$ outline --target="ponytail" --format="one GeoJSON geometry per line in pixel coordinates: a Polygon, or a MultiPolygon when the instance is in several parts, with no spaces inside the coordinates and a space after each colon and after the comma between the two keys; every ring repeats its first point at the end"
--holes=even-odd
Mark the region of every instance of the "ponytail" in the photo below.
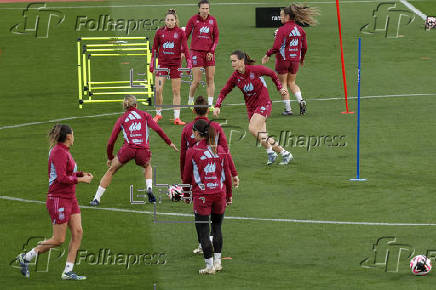
{"type": "Polygon", "coordinates": [[[70,126],[61,124],[56,124],[49,132],[48,137],[50,145],[50,147],[52,147],[57,144],[55,143],[62,142],[60,143],[65,142],[67,135],[68,134],[72,134],[72,130],[70,126]]]}
{"type": "Polygon", "coordinates": [[[194,123],[193,128],[194,131],[197,131],[202,138],[206,139],[206,143],[211,147],[213,152],[217,155],[217,148],[218,142],[216,136],[216,132],[214,128],[215,127],[210,126],[210,125],[212,121],[207,122],[207,121],[203,119],[199,119],[194,123]]]}
{"type": "Polygon", "coordinates": [[[282,9],[285,15],[289,15],[290,19],[294,21],[303,26],[314,26],[318,24],[317,19],[316,21],[315,16],[321,15],[318,8],[305,6],[301,4],[296,4],[294,3],[289,6],[282,9]]]}
{"type": "Polygon", "coordinates": [[[244,52],[240,50],[233,51],[231,55],[236,55],[239,60],[244,59],[244,64],[247,65],[251,65],[255,63],[255,60],[250,57],[249,55],[244,52]]]}

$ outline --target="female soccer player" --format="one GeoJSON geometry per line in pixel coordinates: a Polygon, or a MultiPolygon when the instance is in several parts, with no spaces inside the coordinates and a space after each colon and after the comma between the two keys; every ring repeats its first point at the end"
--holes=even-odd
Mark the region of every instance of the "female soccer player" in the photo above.
{"type": "MultiPolygon", "coordinates": [[[[185,33],[178,25],[178,18],[175,9],[169,9],[165,18],[165,26],[157,30],[155,34],[152,50],[152,61],[150,65],[150,72],[154,72],[154,61],[155,55],[158,55],[158,69],[165,69],[166,71],[157,70],[155,74],[156,76],[156,105],[161,105],[163,102],[163,98],[162,94],[165,81],[168,75],[171,80],[173,96],[173,105],[176,106],[181,104],[180,90],[181,84],[181,76],[182,72],[179,70],[181,67],[181,55],[183,50],[185,56],[188,68],[191,68],[191,60],[188,49],[185,33]]],[[[180,107],[174,107],[174,125],[183,125],[186,123],[180,120],[180,107]]],[[[161,108],[157,107],[156,110],[156,116],[153,118],[156,123],[162,118],[161,108]]]]}
{"type": "Polygon", "coordinates": [[[266,126],[266,122],[267,118],[270,114],[272,105],[268,92],[265,81],[262,76],[270,76],[283,97],[288,96],[288,90],[282,86],[273,70],[266,67],[258,65],[252,65],[255,61],[250,58],[247,54],[238,50],[232,53],[230,57],[231,62],[234,72],[228,80],[225,87],[222,89],[215,105],[214,113],[215,117],[219,117],[221,104],[224,99],[236,85],[241,90],[244,95],[245,102],[247,110],[249,122],[249,131],[262,145],[266,149],[268,157],[267,165],[274,163],[279,152],[283,158],[281,165],[287,165],[293,158],[292,154],[277,144],[274,139],[268,136],[266,126]]]}
{"type": "Polygon", "coordinates": [[[222,271],[221,257],[221,253],[223,242],[221,228],[226,206],[232,204],[232,185],[230,169],[230,156],[221,146],[216,143],[216,133],[214,127],[210,123],[203,119],[199,119],[194,124],[192,128],[192,132],[198,141],[197,145],[187,150],[183,174],[183,184],[191,184],[193,207],[195,215],[195,224],[198,236],[201,244],[206,265],[204,269],[199,270],[199,274],[215,274],[216,271],[222,271]],[[212,244],[209,238],[209,216],[210,216],[213,235],[213,250],[212,244]],[[214,256],[212,259],[212,252],[214,252],[214,256]]]}
{"type": "Polygon", "coordinates": [[[124,99],[123,105],[125,112],[117,121],[113,128],[112,134],[107,145],[107,153],[108,159],[107,164],[109,168],[103,177],[93,199],[90,203],[91,206],[98,206],[102,196],[112,180],[113,175],[125,164],[132,159],[135,159],[135,163],[145,169],[144,174],[146,182],[146,188],[149,202],[155,202],[156,200],[152,192],[152,168],[150,164],[151,158],[151,153],[149,143],[149,128],[153,129],[168,145],[176,151],[178,151],[177,147],[175,146],[159,126],[147,112],[138,110],[135,96],[131,95],[127,95],[124,99]],[[113,156],[113,147],[121,130],[123,131],[124,143],[118,152],[116,157],[113,156]]]}
{"type": "Polygon", "coordinates": [[[64,243],[66,234],[67,226],[71,232],[71,240],[69,245],[66,266],[61,276],[62,280],[85,280],[87,276],[80,276],[73,272],[73,268],[77,253],[81,243],[83,232],[81,222],[81,216],[79,207],[75,192],[75,185],[80,182],[89,184],[94,176],[90,173],[77,171],[77,166],[69,150],[74,142],[74,137],[72,129],[67,125],[58,125],[53,127],[49,133],[49,139],[51,147],[49,155],[48,165],[49,187],[46,205],[52,222],[53,236],[49,239],[42,242],[30,251],[19,255],[17,259],[21,267],[21,272],[26,278],[30,277],[28,265],[36,256],[64,243]]]}
{"type": "MultiPolygon", "coordinates": [[[[266,54],[262,59],[262,64],[266,64],[272,54],[276,54],[276,58],[275,69],[278,74],[279,80],[284,88],[289,87],[299,103],[300,109],[300,114],[304,115],[306,111],[306,103],[302,96],[300,88],[295,82],[299,64],[303,65],[307,47],[306,33],[296,22],[306,25],[317,25],[314,16],[319,14],[317,9],[308,7],[298,4],[293,4],[280,10],[280,18],[283,25],[278,29],[273,46],[273,48],[269,49],[266,54]]],[[[289,95],[282,98],[285,105],[285,109],[282,115],[293,115],[290,103],[289,95]]]]}
{"type": "MultiPolygon", "coordinates": [[[[198,141],[192,131],[193,126],[197,120],[204,120],[210,124],[214,129],[216,133],[217,139],[217,143],[223,147],[224,151],[231,155],[228,148],[227,141],[225,134],[220,125],[216,122],[211,122],[207,116],[209,112],[208,104],[207,103],[203,96],[198,96],[195,101],[194,113],[196,114],[196,118],[191,122],[184,126],[181,137],[180,162],[181,178],[183,181],[183,174],[185,162],[186,154],[187,150],[195,145],[198,141]]],[[[232,159],[231,157],[229,164],[233,182],[233,186],[237,188],[239,185],[239,177],[232,159]]],[[[199,236],[198,238],[199,244],[197,248],[193,250],[193,254],[199,254],[203,253],[203,252],[199,236]]],[[[213,236],[213,231],[210,236],[211,240],[213,236]]]]}
{"type": "Polygon", "coordinates": [[[211,15],[209,13],[210,5],[208,0],[202,0],[198,2],[198,13],[190,18],[186,26],[185,32],[188,40],[192,32],[191,46],[192,66],[193,80],[190,87],[188,105],[194,105],[194,96],[202,76],[201,68],[205,69],[207,89],[209,107],[213,105],[213,99],[215,91],[214,74],[215,76],[215,50],[218,44],[219,32],[216,19],[211,15]]]}

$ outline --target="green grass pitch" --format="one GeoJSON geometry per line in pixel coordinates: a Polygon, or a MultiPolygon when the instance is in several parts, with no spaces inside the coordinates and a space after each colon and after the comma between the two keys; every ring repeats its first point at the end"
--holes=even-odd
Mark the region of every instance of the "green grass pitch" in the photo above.
{"type": "MultiPolygon", "coordinates": [[[[281,131],[289,131],[295,136],[343,136],[344,146],[328,146],[324,144],[308,149],[305,138],[295,146],[287,145],[296,160],[288,166],[265,166],[266,154],[248,134],[245,107],[238,104],[243,102],[242,95],[236,88],[225,100],[221,116],[231,125],[247,131],[247,135],[240,140],[233,135],[231,150],[241,181],[240,187],[234,191],[234,204],[227,209],[223,229],[224,242],[223,256],[232,258],[223,262],[224,271],[212,277],[201,277],[196,273],[204,264],[202,257],[191,254],[197,240],[194,225],[179,223],[153,223],[152,205],[130,205],[129,186],[140,187],[143,183],[142,171],[131,163],[118,172],[104,196],[100,207],[127,210],[121,211],[82,208],[84,235],[81,250],[97,254],[102,248],[120,254],[145,254],[162,253],[167,263],[148,265],[93,265],[88,259],[75,266],[75,270],[88,276],[88,281],[73,283],[59,280],[67,256],[57,258],[58,252],[53,252],[46,273],[31,266],[31,278],[26,279],[8,263],[18,254],[29,237],[51,236],[51,228],[46,208],[48,143],[46,135],[54,120],[61,119],[74,129],[76,139],[72,153],[80,169],[92,172],[95,178],[91,185],[77,185],[77,195],[80,205],[88,205],[106,169],[106,143],[121,108],[119,104],[94,104],[78,109],[76,41],[79,36],[125,36],[125,32],[75,31],[78,16],[96,19],[102,14],[117,19],[162,18],[167,8],[176,8],[183,27],[196,10],[195,1],[127,1],[47,2],[46,7],[65,14],[62,24],[52,23],[47,38],[36,38],[34,32],[17,34],[10,31],[14,25],[23,22],[23,11],[28,3],[4,3],[0,5],[0,214],[1,226],[0,289],[360,289],[433,289],[435,283],[434,272],[425,277],[415,277],[410,273],[407,255],[435,251],[436,215],[433,211],[435,180],[434,173],[436,132],[434,128],[435,97],[436,31],[425,32],[423,20],[417,16],[410,25],[400,22],[399,38],[386,38],[383,30],[367,35],[359,30],[370,21],[379,1],[340,1],[350,110],[357,112],[357,42],[362,37],[361,105],[361,177],[369,180],[358,184],[347,180],[356,176],[356,114],[343,116],[344,106],[335,0],[305,1],[320,9],[319,25],[306,29],[309,47],[305,64],[299,72],[297,81],[308,104],[308,115],[282,118],[280,98],[271,81],[267,80],[274,110],[267,122],[269,133],[278,136],[281,131]],[[397,242],[378,246],[377,265],[361,263],[366,257],[374,260],[373,244],[381,237],[392,237],[397,242]],[[389,249],[388,266],[381,265],[389,249]],[[6,196],[40,203],[9,200],[6,196]]],[[[243,49],[258,61],[272,44],[274,28],[254,28],[255,7],[286,6],[287,1],[216,0],[211,3],[211,14],[217,17],[220,30],[220,40],[216,55],[216,96],[232,72],[228,54],[235,49],[243,49]]],[[[158,170],[158,183],[179,183],[178,154],[170,150],[156,134],[151,133],[152,165],[158,170]]],[[[130,67],[124,60],[112,60],[95,73],[104,80],[126,76],[130,67]]],[[[164,213],[192,214],[192,205],[172,203],[163,197],[156,211],[164,213]]],[[[179,148],[181,128],[168,123],[173,113],[165,110],[161,126],[179,148]]],[[[436,14],[436,3],[429,1],[409,1],[425,14],[436,14]]],[[[181,215],[159,215],[157,219],[165,221],[186,221],[194,218],[181,215]]],[[[129,35],[154,37],[154,31],[134,31],[129,35]]],[[[186,109],[180,114],[183,120],[190,121],[193,113],[186,109]]],[[[182,99],[187,102],[188,85],[182,85],[182,99]]],[[[164,98],[168,103],[171,98],[170,87],[167,83],[164,98]]],[[[407,10],[398,0],[396,9],[407,10]]],[[[291,102],[294,112],[298,111],[296,102],[291,102]]],[[[274,68],[272,59],[267,66],[274,68]]]]}

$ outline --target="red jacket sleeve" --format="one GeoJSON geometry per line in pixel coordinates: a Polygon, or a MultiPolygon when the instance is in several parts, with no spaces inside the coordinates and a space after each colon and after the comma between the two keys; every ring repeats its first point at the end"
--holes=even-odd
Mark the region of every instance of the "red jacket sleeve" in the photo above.
{"type": "Polygon", "coordinates": [[[226,153],[228,153],[230,157],[229,161],[229,165],[232,177],[237,176],[238,176],[238,173],[236,169],[229,150],[227,140],[223,130],[221,126],[219,126],[217,132],[219,137],[218,140],[218,145],[221,145],[226,153]]]}
{"type": "Polygon", "coordinates": [[[78,179],[75,175],[69,176],[66,175],[66,170],[68,159],[68,157],[66,153],[59,150],[54,152],[54,156],[52,156],[52,160],[51,160],[55,168],[56,173],[57,177],[56,179],[59,183],[66,184],[76,184],[78,183],[78,179]]]}
{"type": "Polygon", "coordinates": [[[158,133],[161,138],[169,145],[172,143],[170,139],[169,138],[160,127],[153,119],[150,114],[147,113],[146,115],[146,119],[148,126],[152,129],[157,133],[158,133]]]}
{"type": "Polygon", "coordinates": [[[278,91],[279,91],[282,89],[282,85],[278,78],[277,74],[272,70],[269,68],[265,66],[259,65],[257,65],[255,69],[256,69],[256,71],[264,76],[270,76],[273,82],[276,86],[278,91]]]}
{"type": "Polygon", "coordinates": [[[113,153],[113,151],[114,145],[117,139],[118,135],[121,130],[121,123],[122,121],[120,117],[115,124],[113,128],[111,136],[107,144],[107,154],[108,160],[112,160],[114,158],[113,153]]]}
{"type": "Polygon", "coordinates": [[[194,21],[192,16],[188,21],[188,23],[186,25],[185,29],[186,39],[189,39],[191,33],[192,33],[194,26],[194,21]]]}
{"type": "Polygon", "coordinates": [[[181,46],[182,44],[181,50],[185,55],[185,57],[187,65],[188,68],[192,67],[191,57],[190,56],[189,49],[187,43],[187,38],[184,32],[182,34],[182,41],[181,46]]]}
{"type": "Polygon", "coordinates": [[[230,154],[225,154],[224,165],[225,182],[226,188],[226,195],[227,201],[231,196],[232,198],[232,177],[230,172],[230,168],[229,163],[230,165],[229,158],[230,154]]]}
{"type": "Polygon", "coordinates": [[[300,62],[303,62],[304,60],[305,55],[307,51],[307,41],[306,34],[303,30],[302,33],[303,31],[302,36],[302,40],[301,57],[300,62]]]}
{"type": "Polygon", "coordinates": [[[214,30],[213,34],[214,40],[212,47],[210,49],[210,53],[215,53],[216,48],[218,44],[219,36],[219,31],[216,20],[214,22],[214,30]]]}
{"type": "Polygon", "coordinates": [[[189,148],[187,152],[184,166],[183,177],[183,183],[186,184],[192,184],[192,176],[193,168],[192,164],[193,152],[194,154],[193,148],[189,148]]]}
{"type": "Polygon", "coordinates": [[[151,54],[152,54],[150,66],[151,69],[154,70],[155,62],[155,57],[156,59],[158,55],[159,41],[159,30],[157,30],[155,34],[152,49],[151,54]]]}
{"type": "Polygon", "coordinates": [[[224,100],[228,93],[230,93],[232,90],[236,85],[235,78],[233,74],[232,75],[228,80],[224,88],[221,90],[215,106],[216,107],[220,108],[223,100],[224,100]]]}
{"type": "Polygon", "coordinates": [[[283,29],[279,29],[275,38],[273,45],[273,47],[266,52],[266,54],[269,58],[272,54],[275,54],[279,52],[282,44],[283,42],[283,36],[284,38],[283,29]]]}
{"type": "Polygon", "coordinates": [[[186,155],[188,148],[186,143],[185,134],[186,132],[185,127],[182,132],[181,137],[180,156],[180,165],[181,179],[183,180],[184,167],[186,155]]]}

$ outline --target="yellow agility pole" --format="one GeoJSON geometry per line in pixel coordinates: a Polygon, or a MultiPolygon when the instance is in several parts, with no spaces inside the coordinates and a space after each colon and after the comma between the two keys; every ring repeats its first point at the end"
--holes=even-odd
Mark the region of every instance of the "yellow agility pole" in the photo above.
{"type": "Polygon", "coordinates": [[[90,57],[88,54],[88,60],[87,58],[88,64],[88,91],[91,92],[91,86],[92,86],[90,82],[91,82],[91,66],[90,57]]]}
{"type": "MultiPolygon", "coordinates": [[[[81,100],[83,99],[82,84],[82,75],[81,66],[80,49],[80,41],[78,41],[77,44],[77,54],[78,60],[77,64],[78,66],[78,79],[79,97],[79,104],[81,100]]],[[[79,105],[79,108],[82,108],[82,105],[80,103],[79,105]]]]}
{"type": "Polygon", "coordinates": [[[151,93],[143,91],[142,92],[126,91],[122,92],[104,92],[92,93],[92,95],[122,95],[131,94],[146,95],[151,93]]]}
{"type": "Polygon", "coordinates": [[[144,46],[148,47],[150,45],[147,43],[109,43],[105,44],[86,44],[87,49],[89,47],[116,47],[133,46],[144,46]]]}
{"type": "Polygon", "coordinates": [[[146,56],[146,54],[89,54],[92,56],[146,56]]]}
{"type": "MultiPolygon", "coordinates": [[[[124,101],[124,99],[116,99],[114,100],[81,100],[79,101],[79,105],[81,105],[85,103],[120,103],[124,101]]],[[[142,103],[142,104],[147,106],[151,106],[151,99],[150,97],[145,99],[141,98],[138,98],[137,101],[142,103]]]]}
{"type": "Polygon", "coordinates": [[[130,40],[128,39],[134,40],[132,39],[139,40],[146,40],[149,38],[145,37],[81,37],[80,40],[130,40]]]}
{"type": "MultiPolygon", "coordinates": [[[[130,81],[112,81],[100,82],[96,82],[92,81],[94,82],[89,82],[95,85],[96,84],[117,84],[130,83],[130,81]]],[[[143,83],[143,81],[132,81],[135,83],[143,83]]]]}
{"type": "Polygon", "coordinates": [[[126,47],[128,48],[96,48],[88,49],[85,51],[89,52],[110,51],[145,51],[148,49],[146,48],[130,48],[126,47]]]}
{"type": "Polygon", "coordinates": [[[82,64],[83,80],[85,95],[90,95],[87,93],[88,89],[87,70],[86,59],[86,55],[84,54],[82,54],[82,64]]]}

